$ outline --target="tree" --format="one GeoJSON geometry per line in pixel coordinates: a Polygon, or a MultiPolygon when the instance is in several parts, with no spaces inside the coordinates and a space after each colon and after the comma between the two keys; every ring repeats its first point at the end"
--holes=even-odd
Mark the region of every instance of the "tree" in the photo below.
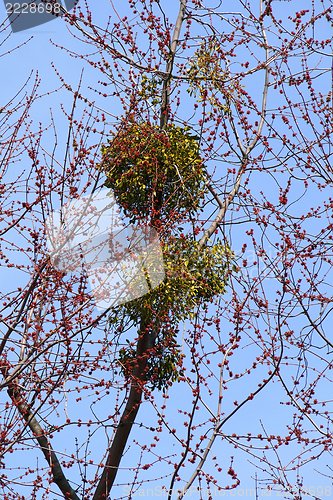
{"type": "Polygon", "coordinates": [[[104,108],[88,101],[81,86],[75,92],[59,73],[64,88],[73,93],[64,163],[42,139],[43,130],[34,130],[28,119],[28,108],[34,104],[34,87],[30,99],[6,107],[3,122],[1,205],[1,260],[13,274],[13,289],[4,288],[2,299],[1,387],[5,397],[1,418],[1,482],[4,498],[24,498],[23,484],[30,498],[46,498],[58,488],[63,498],[95,500],[153,494],[179,498],[195,492],[199,498],[221,496],[230,490],[244,495],[244,487],[280,491],[287,498],[301,498],[304,492],[316,498],[330,495],[331,417],[329,391],[332,341],[329,334],[332,221],[331,171],[332,95],[332,5],[307,2],[300,11],[296,2],[249,2],[238,1],[234,12],[223,12],[224,6],[206,8],[200,1],[165,3],[129,0],[128,4],[111,4],[116,21],[99,28],[88,8],[62,13],[76,37],[80,36],[93,55],[75,54],[93,67],[108,91],[96,91],[105,102],[104,108]],[[47,252],[45,222],[53,209],[106,186],[114,192],[125,219],[150,227],[159,234],[164,254],[165,280],[139,299],[96,313],[85,272],[64,274],[53,265],[47,252]],[[32,168],[13,180],[13,165],[28,156],[32,168]],[[306,481],[309,464],[319,457],[321,469],[311,485],[306,481]],[[115,122],[109,123],[108,110],[117,99],[123,110],[115,122]],[[253,465],[247,477],[240,473],[246,459],[253,465]],[[21,466],[22,450],[28,450],[29,466],[21,466]],[[44,467],[33,460],[36,453],[45,458],[44,467]]]}

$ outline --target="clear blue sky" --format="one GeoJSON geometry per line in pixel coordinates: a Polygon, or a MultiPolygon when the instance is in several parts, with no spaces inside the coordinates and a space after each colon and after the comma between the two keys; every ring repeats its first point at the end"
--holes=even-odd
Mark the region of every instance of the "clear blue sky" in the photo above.
{"type": "MultiPolygon", "coordinates": [[[[80,52],[89,51],[89,47],[82,49],[82,43],[75,39],[68,32],[68,26],[61,18],[47,24],[25,31],[13,34],[2,45],[0,64],[1,83],[0,81],[1,108],[19,90],[32,72],[37,73],[42,82],[39,88],[39,94],[47,93],[60,87],[61,83],[55,69],[74,90],[77,86],[84,67],[82,88],[87,96],[109,111],[112,115],[116,115],[121,111],[113,101],[100,98],[88,86],[96,87],[99,73],[80,59],[73,58],[60,47],[65,47],[80,52]]],[[[261,393],[253,404],[249,404],[235,416],[225,428],[224,433],[263,433],[258,421],[258,411],[260,407],[260,418],[269,424],[268,434],[278,434],[277,428],[281,427],[280,434],[285,434],[284,423],[280,424],[282,413],[291,413],[287,407],[276,407],[277,396],[283,392],[277,383],[261,393]]],[[[47,95],[35,103],[30,116],[38,130],[38,123],[49,124],[51,110],[56,123],[59,144],[67,138],[67,122],[64,118],[61,109],[61,103],[69,111],[72,101],[72,94],[65,89],[61,91],[47,95]]],[[[241,489],[253,488],[255,468],[249,463],[250,457],[245,454],[236,454],[232,447],[224,442],[216,442],[215,446],[225,446],[225,463],[221,465],[226,469],[230,461],[230,455],[235,454],[234,469],[241,473],[242,482],[241,489]]],[[[106,13],[111,13],[109,0],[96,0],[90,3],[94,21],[102,27],[106,25],[106,13]]],[[[230,388],[223,405],[231,410],[234,399],[240,400],[247,395],[250,388],[256,385],[252,379],[251,386],[241,388],[235,380],[236,395],[230,388]]],[[[315,472],[311,463],[306,470],[306,487],[331,486],[331,480],[322,478],[315,472]]],[[[177,411],[177,407],[168,405],[167,418],[171,427],[180,427],[184,419],[177,411]]],[[[138,421],[143,421],[149,426],[150,419],[157,423],[147,402],[140,410],[138,421]]],[[[176,384],[170,390],[170,403],[174,405],[180,400],[185,407],[184,395],[176,384]]],[[[137,449],[124,457],[121,467],[134,467],[137,461],[139,452],[137,449]]],[[[59,437],[55,436],[55,449],[64,450],[65,440],[72,438],[73,430],[68,430],[67,434],[63,433],[59,437]]],[[[101,441],[94,446],[95,459],[98,460],[105,443],[105,436],[101,430],[97,436],[101,441]]],[[[82,415],[85,411],[85,402],[71,407],[71,418],[75,419],[75,415],[82,415]]],[[[147,493],[146,489],[169,483],[161,479],[141,486],[147,493]]],[[[236,235],[234,242],[235,249],[240,248],[244,239],[243,234],[236,235]]],[[[249,352],[237,354],[240,366],[246,362],[249,352]]],[[[11,279],[10,272],[1,270],[1,283],[11,279]]],[[[125,469],[118,475],[118,480],[127,483],[128,473],[125,469]]],[[[140,429],[131,436],[129,442],[143,435],[145,429],[140,429]]],[[[114,498],[123,494],[123,485],[111,497],[114,498]]],[[[5,18],[5,8],[0,2],[0,17],[5,18]]],[[[165,433],[160,440],[167,443],[170,437],[165,433]]],[[[50,150],[52,149],[53,133],[49,132],[50,150]]],[[[286,456],[292,446],[281,451],[286,456]]],[[[175,15],[178,10],[178,2],[174,1],[175,15]]],[[[256,375],[260,382],[262,373],[258,370],[256,375]]],[[[70,470],[68,474],[69,480],[74,474],[74,470],[70,470]]],[[[124,6],[124,2],[114,1],[115,5],[124,6]]],[[[212,400],[212,406],[216,405],[216,395],[212,400]]],[[[325,466],[318,460],[318,468],[325,466]]],[[[179,454],[179,447],[175,446],[175,452],[179,454]]],[[[283,8],[288,8],[289,3],[285,2],[283,8]]],[[[157,394],[156,401],[160,400],[161,396],[157,394]]],[[[62,153],[59,147],[59,161],[62,153]]],[[[164,471],[161,464],[161,478],[164,471]]],[[[199,498],[192,493],[191,498],[199,498]]],[[[151,433],[147,432],[149,442],[151,433]]],[[[224,497],[233,496],[226,493],[224,497]]],[[[44,459],[40,456],[40,463],[44,459]]],[[[273,492],[271,497],[277,496],[273,492]]],[[[191,468],[188,469],[190,477],[191,468]]]]}

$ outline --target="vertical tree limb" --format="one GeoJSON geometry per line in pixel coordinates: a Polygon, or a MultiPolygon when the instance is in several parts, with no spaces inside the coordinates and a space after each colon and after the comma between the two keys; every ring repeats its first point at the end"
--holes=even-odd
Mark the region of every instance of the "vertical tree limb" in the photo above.
{"type": "MultiPolygon", "coordinates": [[[[108,454],[106,464],[92,500],[102,500],[107,498],[116,477],[119,465],[130,433],[140,406],[144,383],[146,379],[146,372],[147,358],[149,355],[149,350],[153,348],[157,333],[155,329],[152,330],[141,321],[140,329],[141,333],[138,340],[136,352],[137,363],[133,370],[131,387],[129,397],[119,423],[108,454]]],[[[160,117],[160,127],[163,131],[167,125],[170,91],[170,82],[173,65],[181,28],[184,19],[186,4],[186,0],[180,0],[180,8],[176,22],[170,49],[169,58],[166,68],[166,76],[163,83],[161,108],[160,117]]]]}
{"type": "Polygon", "coordinates": [[[71,486],[66,478],[59,461],[44,431],[40,425],[28,404],[25,403],[18,390],[12,383],[7,392],[20,414],[24,419],[38,443],[51,470],[53,482],[56,483],[65,498],[72,500],[80,500],[76,493],[71,486]]]}
{"type": "Polygon", "coordinates": [[[175,26],[172,40],[170,49],[169,58],[166,68],[166,73],[167,75],[164,80],[162,94],[162,99],[160,117],[160,127],[163,131],[167,125],[168,119],[168,113],[170,93],[170,87],[171,75],[176,51],[179,40],[180,30],[184,19],[187,0],[180,0],[180,8],[175,26]]]}
{"type": "Polygon", "coordinates": [[[129,396],[125,408],[121,417],[109,451],[104,469],[92,500],[102,500],[107,498],[112,487],[117,474],[119,465],[130,433],[140,406],[146,374],[145,370],[150,350],[154,347],[157,332],[146,327],[142,321],[140,328],[141,334],[137,342],[136,359],[136,364],[133,370],[131,386],[129,396]]]}

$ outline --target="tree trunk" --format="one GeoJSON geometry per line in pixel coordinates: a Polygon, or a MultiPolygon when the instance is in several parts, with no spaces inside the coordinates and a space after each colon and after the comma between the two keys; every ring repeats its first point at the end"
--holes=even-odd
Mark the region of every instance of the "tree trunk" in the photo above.
{"type": "Polygon", "coordinates": [[[136,360],[136,364],[133,370],[131,386],[129,397],[119,423],[113,440],[108,452],[107,460],[100,480],[94,495],[93,500],[106,500],[115,480],[120,462],[130,433],[140,406],[144,383],[146,379],[146,368],[149,355],[149,351],[153,348],[157,333],[155,329],[151,330],[144,324],[140,324],[140,335],[137,343],[136,360]]]}

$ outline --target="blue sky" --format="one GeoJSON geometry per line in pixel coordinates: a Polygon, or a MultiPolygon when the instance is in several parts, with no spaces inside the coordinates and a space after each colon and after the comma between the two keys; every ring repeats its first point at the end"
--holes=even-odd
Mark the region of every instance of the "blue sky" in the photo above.
{"type": "MultiPolygon", "coordinates": [[[[72,57],[62,47],[66,47],[75,52],[89,52],[89,47],[82,48],[82,43],[68,32],[68,26],[61,18],[47,24],[11,35],[2,45],[0,64],[2,78],[0,84],[1,106],[5,105],[22,86],[31,74],[31,79],[27,86],[27,92],[31,88],[34,77],[38,73],[41,82],[38,93],[44,96],[36,102],[31,111],[32,128],[37,130],[40,122],[45,126],[50,125],[52,113],[57,129],[59,162],[63,156],[61,145],[67,138],[67,122],[61,107],[68,111],[72,103],[72,93],[63,88],[55,92],[62,85],[56,70],[74,90],[78,85],[83,69],[82,86],[85,95],[99,106],[106,109],[110,114],[117,116],[121,111],[116,102],[100,97],[93,89],[104,89],[97,83],[99,73],[79,58],[72,57]]],[[[224,433],[254,434],[263,433],[260,421],[264,422],[268,434],[285,433],[285,423],[281,417],[291,414],[290,408],[279,404],[279,394],[283,400],[283,391],[279,384],[275,383],[260,393],[255,402],[247,404],[223,429],[224,433]],[[260,418],[258,418],[258,408],[260,408],[260,418]]],[[[153,437],[149,430],[141,428],[136,430],[130,438],[131,450],[125,456],[121,464],[124,468],[119,474],[118,478],[120,485],[112,498],[116,498],[127,492],[127,485],[134,473],[125,469],[134,467],[140,457],[140,449],[132,441],[147,434],[147,442],[153,437]]],[[[178,406],[184,410],[192,399],[191,394],[184,394],[176,383],[169,391],[170,403],[166,410],[166,418],[172,427],[181,427],[184,416],[178,413],[178,406]]],[[[241,401],[264,376],[264,368],[260,368],[242,388],[236,381],[231,383],[224,400],[225,412],[231,411],[234,399],[241,401]]],[[[254,486],[255,469],[251,464],[251,459],[246,453],[238,454],[234,460],[234,469],[241,473],[243,491],[254,486]]],[[[318,488],[331,486],[331,480],[316,473],[312,463],[305,468],[306,474],[305,486],[314,488],[320,497],[318,488]]],[[[111,12],[110,3],[106,0],[96,0],[91,6],[94,22],[103,27],[106,23],[106,12],[111,12]]],[[[73,446],[73,430],[70,428],[54,438],[54,449],[64,450],[68,445],[68,452],[73,446]]],[[[148,427],[156,425],[156,417],[149,403],[145,402],[140,410],[138,422],[145,422],[148,427]]],[[[169,483],[163,479],[164,469],[162,464],[159,470],[161,479],[156,479],[157,474],[154,469],[154,480],[141,486],[143,493],[138,491],[137,496],[149,496],[148,488],[154,488],[169,483]]],[[[96,434],[95,445],[91,448],[94,458],[97,462],[105,445],[105,429],[101,428],[96,434]]],[[[88,403],[93,403],[90,398],[79,403],[69,402],[72,421],[86,413],[88,403]]],[[[226,440],[215,444],[217,448],[223,445],[223,469],[227,469],[230,462],[230,456],[236,453],[232,445],[226,445],[226,440]]],[[[244,241],[244,233],[242,229],[233,233],[233,249],[239,250],[244,241]]],[[[245,365],[252,347],[237,353],[239,370],[245,365]]],[[[217,380],[211,382],[212,396],[207,396],[213,407],[216,403],[217,380]]],[[[104,401],[98,410],[101,419],[109,413],[109,403],[104,401]]],[[[47,145],[52,150],[54,138],[52,127],[45,134],[47,145]]],[[[2,271],[1,283],[14,279],[12,271],[2,271]]],[[[163,442],[168,445],[170,437],[165,432],[159,444],[159,450],[163,449],[163,442]]],[[[322,463],[318,459],[318,466],[322,472],[326,472],[326,462],[322,463]]],[[[162,395],[157,393],[155,401],[159,406],[162,402],[162,395]]],[[[291,445],[282,450],[282,455],[289,456],[291,445]]],[[[0,16],[5,17],[5,8],[0,3],[0,16]]],[[[181,451],[176,442],[173,447],[177,454],[181,451]]],[[[152,455],[147,454],[143,460],[150,461],[152,455]]],[[[251,262],[251,250],[249,249],[247,259],[251,262]]],[[[70,470],[68,477],[75,476],[75,472],[70,470]]],[[[174,5],[178,12],[178,1],[169,5],[174,5]]],[[[276,257],[276,251],[272,246],[272,256],[276,257]]],[[[191,469],[188,465],[188,477],[191,473],[191,469]]],[[[112,116],[110,116],[110,129],[112,126],[112,116]]],[[[226,492],[225,497],[234,495],[226,492]]],[[[34,450],[29,455],[37,455],[34,450]]],[[[112,21],[117,18],[113,13],[112,21]]],[[[13,179],[17,172],[12,172],[13,179]]],[[[242,496],[236,492],[235,497],[242,496]]],[[[277,496],[272,492],[271,497],[277,496]]],[[[198,498],[193,494],[192,498],[198,498]]]]}

